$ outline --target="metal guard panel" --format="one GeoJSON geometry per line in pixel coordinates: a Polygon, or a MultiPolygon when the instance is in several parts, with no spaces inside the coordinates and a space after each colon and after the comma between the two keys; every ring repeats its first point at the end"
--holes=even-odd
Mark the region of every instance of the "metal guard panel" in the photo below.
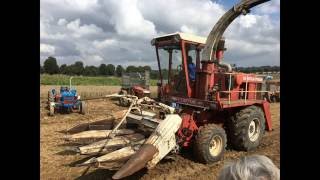
{"type": "Polygon", "coordinates": [[[219,107],[217,103],[213,101],[208,101],[202,100],[191,98],[187,98],[175,96],[164,96],[162,99],[163,101],[172,102],[179,104],[190,106],[201,108],[208,109],[218,109],[218,107],[219,107]]]}

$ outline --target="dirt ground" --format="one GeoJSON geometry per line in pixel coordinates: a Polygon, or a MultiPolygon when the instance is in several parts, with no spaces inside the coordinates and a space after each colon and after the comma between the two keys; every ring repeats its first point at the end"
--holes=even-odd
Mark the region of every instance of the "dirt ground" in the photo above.
{"type": "MultiPolygon", "coordinates": [[[[47,115],[48,111],[46,108],[45,97],[42,96],[40,104],[40,147],[40,175],[41,179],[76,179],[80,180],[91,179],[110,179],[115,172],[107,170],[82,167],[74,167],[74,165],[88,159],[86,156],[76,155],[65,150],[65,143],[63,139],[64,135],[61,131],[80,123],[106,118],[114,112],[124,108],[117,106],[117,101],[107,100],[93,100],[87,101],[88,107],[88,112],[85,116],[77,113],[67,114],[56,114],[53,118],[47,115]]],[[[219,171],[225,162],[237,159],[244,155],[255,154],[265,155],[272,159],[275,164],[280,168],[280,103],[271,104],[272,121],[274,130],[266,133],[260,145],[255,151],[249,152],[242,152],[231,150],[227,150],[222,161],[211,165],[206,165],[198,163],[187,153],[180,155],[175,155],[172,160],[162,160],[153,170],[148,170],[144,169],[126,179],[144,179],[142,180],[157,179],[165,180],[172,179],[215,179],[219,171]]]]}

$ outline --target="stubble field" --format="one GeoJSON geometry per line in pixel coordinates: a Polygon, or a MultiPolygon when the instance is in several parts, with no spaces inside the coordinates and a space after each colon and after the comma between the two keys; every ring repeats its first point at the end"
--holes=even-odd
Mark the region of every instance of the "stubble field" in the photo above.
{"type": "MultiPolygon", "coordinates": [[[[57,114],[52,117],[48,116],[48,111],[46,108],[46,99],[48,90],[55,86],[40,86],[40,149],[40,175],[41,179],[110,179],[115,172],[106,170],[90,168],[88,171],[86,167],[74,167],[75,164],[84,160],[84,156],[73,154],[65,150],[65,141],[63,140],[64,134],[60,132],[77,124],[106,118],[114,112],[124,109],[126,109],[117,105],[117,101],[100,99],[87,101],[88,112],[85,116],[77,113],[67,114],[57,114]]],[[[169,179],[215,179],[219,171],[225,162],[237,159],[244,155],[255,154],[265,155],[272,159],[275,164],[280,168],[280,103],[273,103],[271,106],[272,121],[274,130],[271,132],[266,132],[259,147],[255,151],[249,152],[243,152],[232,150],[227,150],[222,161],[210,165],[206,165],[198,163],[193,159],[191,155],[185,154],[174,156],[173,160],[162,160],[154,169],[148,170],[144,169],[126,179],[162,179],[160,180],[169,179]]],[[[80,95],[85,98],[94,97],[118,92],[120,86],[76,86],[80,95]]],[[[155,91],[154,86],[151,91],[155,91]]]]}

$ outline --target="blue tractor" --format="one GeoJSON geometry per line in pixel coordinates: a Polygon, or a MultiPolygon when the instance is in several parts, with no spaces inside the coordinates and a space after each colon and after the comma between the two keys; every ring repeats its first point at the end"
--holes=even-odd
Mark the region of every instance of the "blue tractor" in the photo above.
{"type": "Polygon", "coordinates": [[[85,102],[80,100],[80,96],[78,96],[76,89],[72,88],[71,87],[71,82],[72,76],[70,79],[70,86],[68,87],[60,87],[60,93],[56,93],[58,92],[54,89],[51,89],[48,93],[49,116],[53,116],[55,112],[61,112],[70,113],[76,111],[77,111],[82,114],[86,114],[86,106],[85,102]]]}

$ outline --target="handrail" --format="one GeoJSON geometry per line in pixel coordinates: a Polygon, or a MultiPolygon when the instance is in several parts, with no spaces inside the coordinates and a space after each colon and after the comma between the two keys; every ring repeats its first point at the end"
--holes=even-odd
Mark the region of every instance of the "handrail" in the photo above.
{"type": "Polygon", "coordinates": [[[218,91],[221,92],[225,93],[238,92],[270,92],[268,91],[218,91]]]}
{"type": "MultiPolygon", "coordinates": [[[[245,89],[247,92],[248,86],[248,73],[246,76],[246,84],[245,89]]],[[[246,92],[245,95],[245,103],[246,105],[247,94],[246,92]]]]}
{"type": "MultiPolygon", "coordinates": [[[[230,73],[229,78],[229,89],[228,87],[229,92],[230,92],[231,88],[231,81],[232,77],[230,73]]],[[[231,102],[231,93],[229,93],[228,97],[229,97],[229,104],[231,104],[230,100],[231,102]]]]}

